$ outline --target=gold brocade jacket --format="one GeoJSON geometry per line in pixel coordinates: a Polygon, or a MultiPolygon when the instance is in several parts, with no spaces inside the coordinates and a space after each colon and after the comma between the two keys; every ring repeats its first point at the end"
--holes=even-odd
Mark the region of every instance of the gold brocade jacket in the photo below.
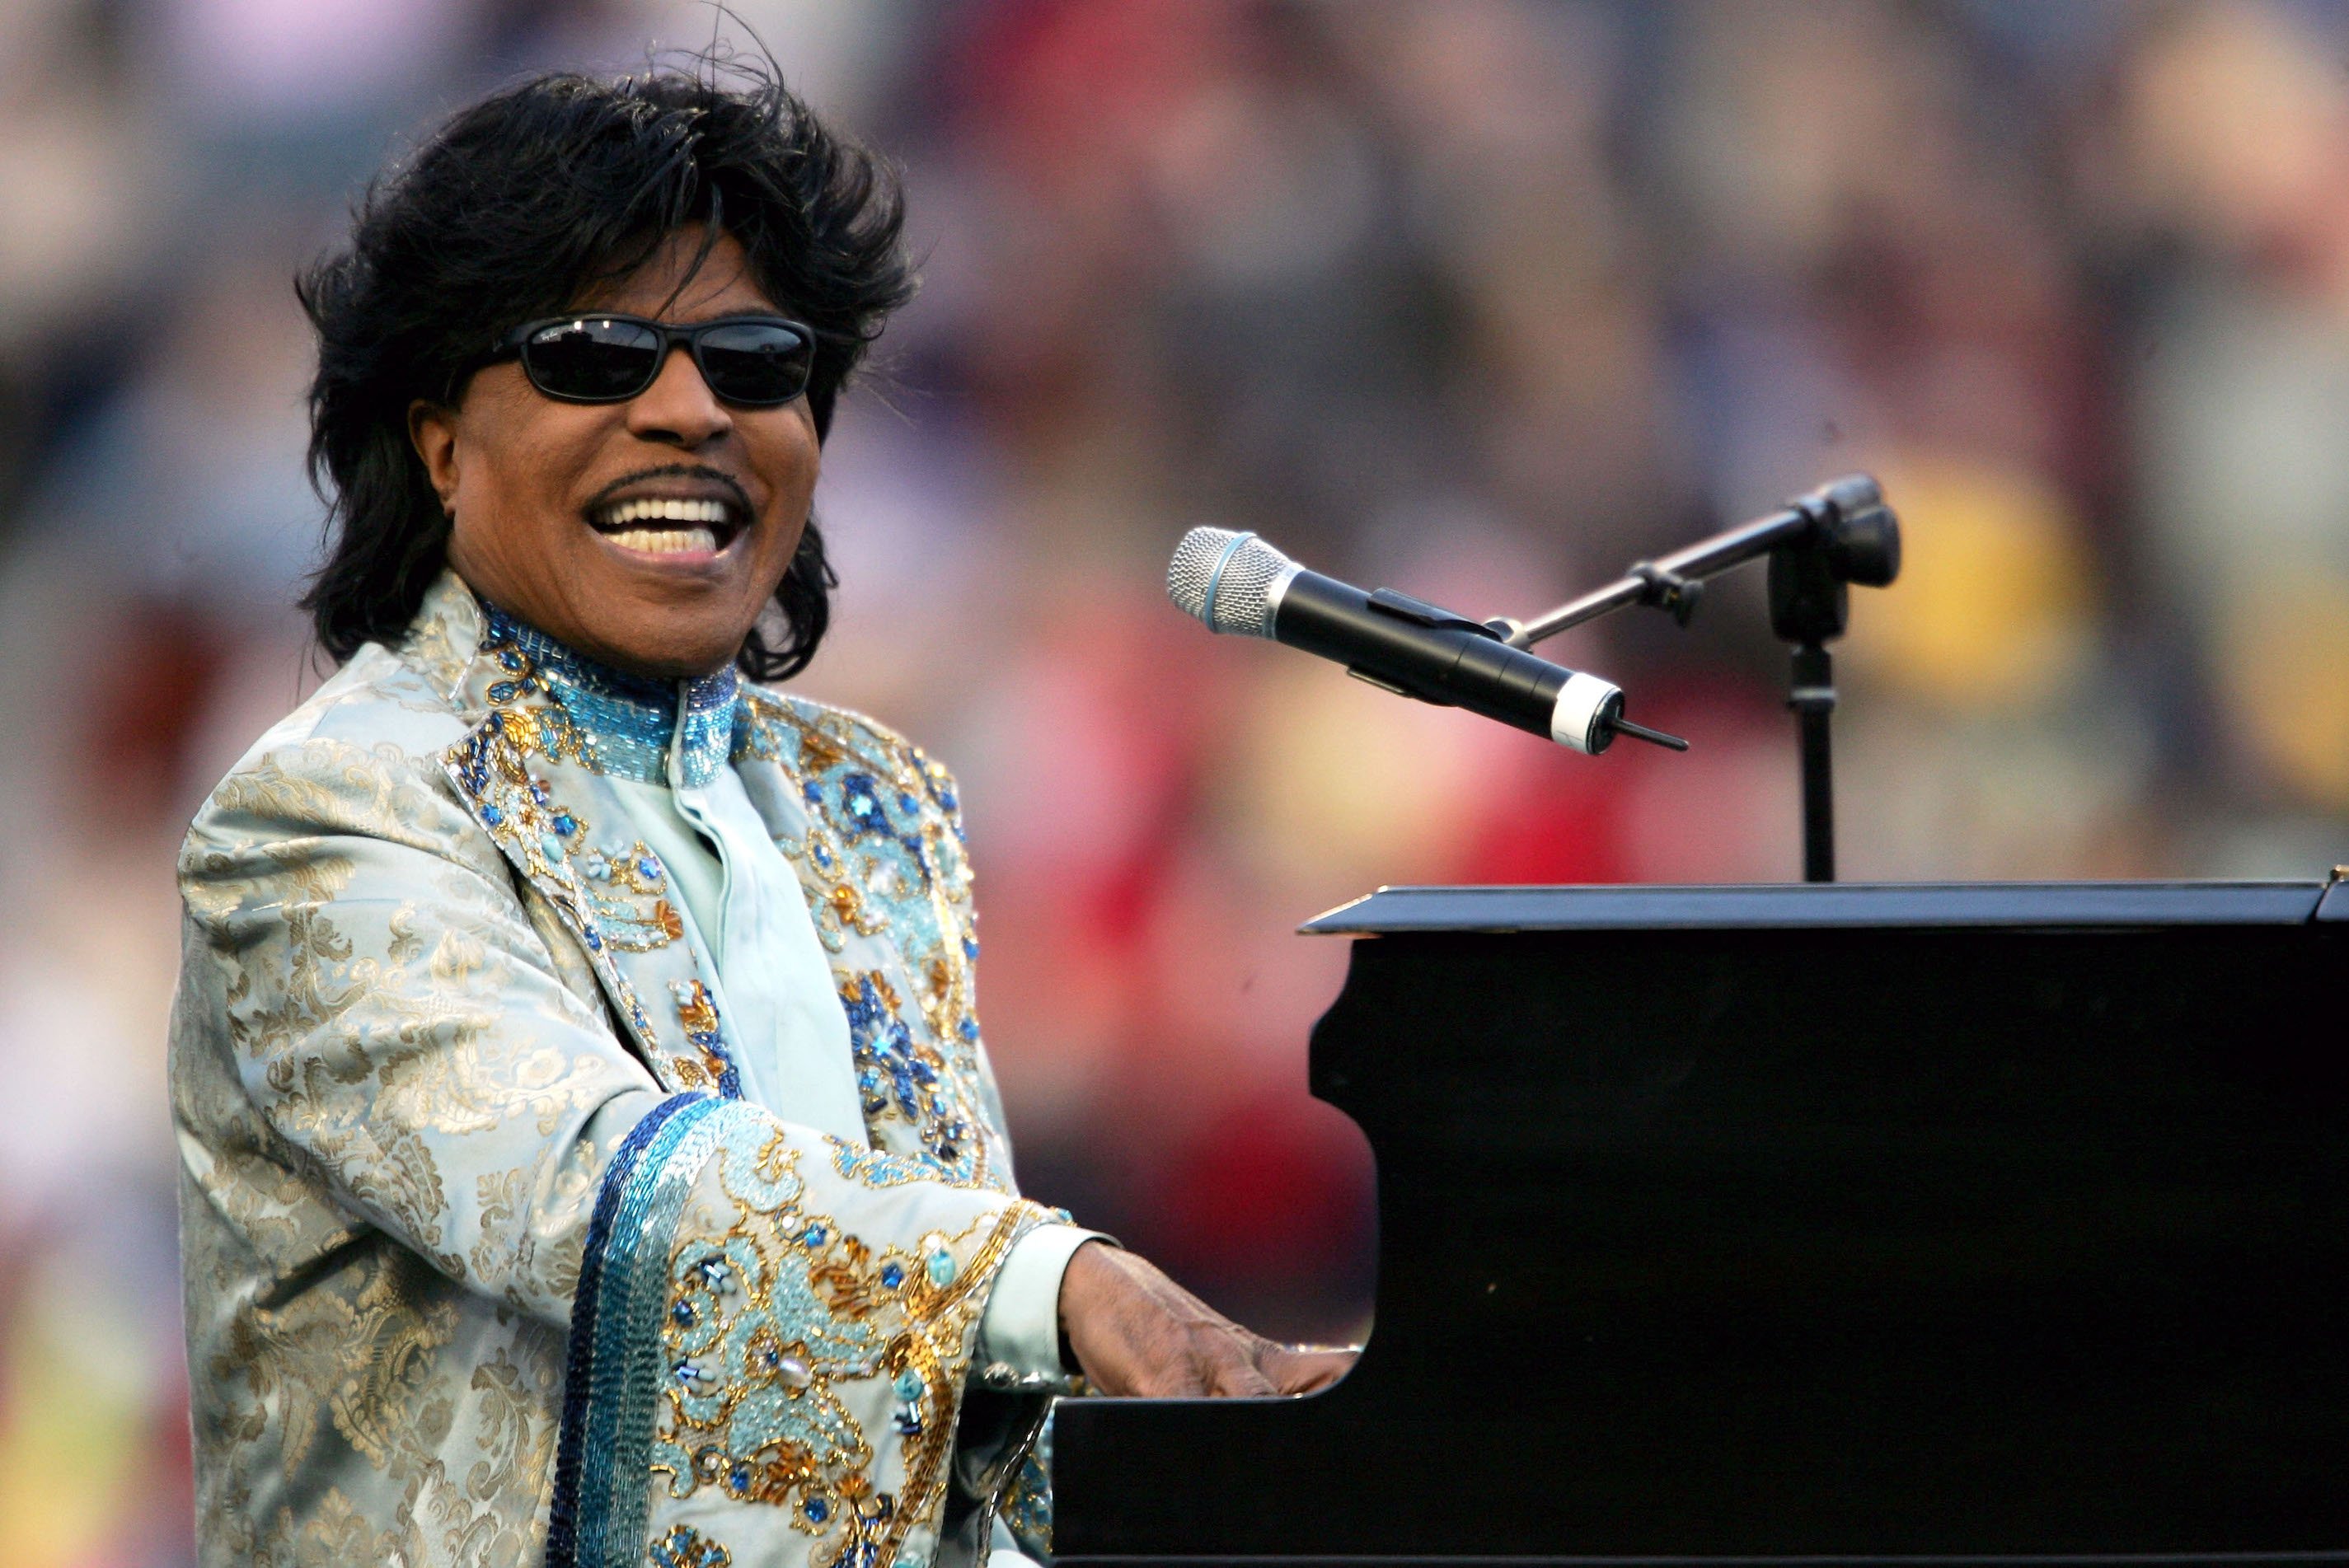
{"type": "Polygon", "coordinates": [[[687,682],[669,762],[730,766],[801,880],[849,1015],[866,1109],[864,1145],[794,1127],[740,1097],[728,1025],[655,855],[632,836],[600,745],[503,620],[445,573],[398,648],[370,644],[237,764],[196,817],[180,861],[186,942],[171,1037],[202,1558],[206,1564],[767,1564],[895,1568],[983,1562],[992,1515],[1013,1490],[1048,1399],[1038,1387],[988,1387],[968,1377],[979,1316],[1006,1252],[1049,1213],[1015,1194],[1001,1111],[973,1014],[970,886],[952,779],[905,741],[861,717],[722,678],[723,706],[687,682]]]}

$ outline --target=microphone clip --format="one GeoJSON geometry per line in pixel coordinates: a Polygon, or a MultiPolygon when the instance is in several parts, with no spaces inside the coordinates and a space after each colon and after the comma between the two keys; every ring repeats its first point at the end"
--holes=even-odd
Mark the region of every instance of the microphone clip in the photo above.
{"type": "MultiPolygon", "coordinates": [[[[1430,629],[1461,631],[1498,641],[1504,634],[1492,627],[1391,589],[1381,588],[1367,595],[1368,609],[1384,616],[1430,629]]],[[[1383,677],[1356,665],[1349,665],[1347,673],[1355,679],[1395,695],[1439,706],[1453,706],[1445,700],[1383,677]]]]}
{"type": "Polygon", "coordinates": [[[1504,640],[1504,634],[1485,623],[1475,621],[1390,589],[1381,588],[1368,595],[1369,607],[1376,613],[1431,629],[1463,631],[1495,640],[1504,640]]]}

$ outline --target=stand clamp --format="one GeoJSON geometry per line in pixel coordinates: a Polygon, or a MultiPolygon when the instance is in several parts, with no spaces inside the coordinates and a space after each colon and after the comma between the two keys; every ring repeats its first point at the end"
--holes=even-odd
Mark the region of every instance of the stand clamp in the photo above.
{"type": "Polygon", "coordinates": [[[1638,603],[1644,606],[1661,609],[1670,614],[1677,624],[1684,628],[1690,624],[1702,593],[1702,581],[1674,573],[1650,561],[1633,564],[1626,574],[1640,581],[1643,588],[1638,603]]]}
{"type": "Polygon", "coordinates": [[[1896,579],[1901,563],[1898,523],[1872,477],[1853,474],[1788,502],[1780,511],[1733,529],[1653,562],[1638,562],[1619,581],[1526,623],[1503,618],[1484,624],[1513,646],[1524,647],[1615,610],[1634,604],[1664,609],[1685,627],[1695,611],[1703,579],[1764,555],[1769,559],[1768,595],[1773,633],[1793,649],[1789,707],[1796,714],[1801,758],[1806,881],[1830,882],[1836,878],[1829,720],[1837,700],[1827,644],[1847,630],[1849,585],[1885,587],[1896,579]]]}

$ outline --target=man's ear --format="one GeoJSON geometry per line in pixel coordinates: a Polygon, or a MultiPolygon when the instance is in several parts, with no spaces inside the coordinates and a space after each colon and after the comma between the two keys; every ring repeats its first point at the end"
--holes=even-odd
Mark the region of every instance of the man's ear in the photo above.
{"type": "Polygon", "coordinates": [[[409,405],[407,419],[409,436],[427,472],[428,480],[441,500],[444,512],[451,512],[456,481],[457,415],[454,409],[419,398],[409,405]]]}

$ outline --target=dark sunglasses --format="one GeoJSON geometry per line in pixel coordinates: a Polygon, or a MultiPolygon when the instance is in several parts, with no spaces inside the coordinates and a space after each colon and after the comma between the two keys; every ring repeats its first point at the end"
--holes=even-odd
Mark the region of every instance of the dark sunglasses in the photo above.
{"type": "Polygon", "coordinates": [[[656,380],[673,346],[686,344],[710,391],[723,401],[753,407],[785,405],[806,391],[812,366],[814,337],[810,327],[777,315],[735,315],[687,325],[673,325],[626,314],[574,315],[524,324],[506,335],[491,351],[490,360],[517,356],[533,387],[552,398],[591,403],[626,401],[643,393],[656,380]]]}

